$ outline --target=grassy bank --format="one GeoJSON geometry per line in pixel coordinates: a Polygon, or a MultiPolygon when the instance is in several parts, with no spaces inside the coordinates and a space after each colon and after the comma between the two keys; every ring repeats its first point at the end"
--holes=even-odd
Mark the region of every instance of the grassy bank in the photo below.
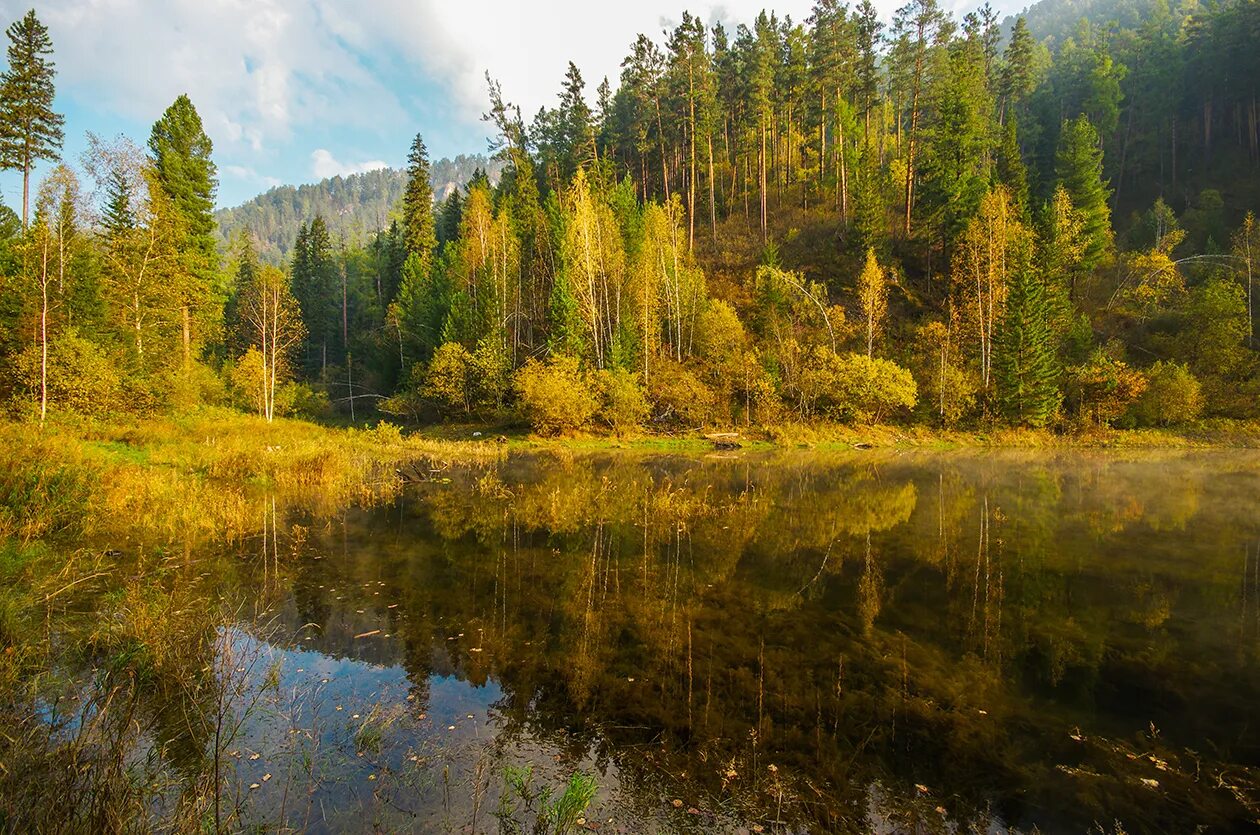
{"type": "MultiPolygon", "coordinates": [[[[797,424],[791,423],[765,427],[735,428],[738,440],[743,449],[762,450],[803,448],[825,450],[875,448],[940,450],[959,449],[1129,449],[1260,448],[1260,423],[1218,420],[1183,427],[1160,429],[1116,429],[1097,427],[1070,432],[1002,427],[966,430],[880,425],[867,426],[823,423],[797,424]]],[[[577,451],[603,451],[623,449],[647,452],[700,453],[712,451],[715,445],[699,430],[664,433],[631,432],[618,435],[582,433],[559,437],[541,437],[515,425],[489,424],[446,424],[422,427],[412,436],[440,442],[469,442],[478,438],[502,437],[510,450],[566,448],[577,451]]]]}
{"type": "Polygon", "coordinates": [[[121,533],[146,539],[230,539],[256,527],[251,499],[264,494],[282,501],[300,501],[317,509],[392,499],[401,484],[394,472],[400,465],[427,471],[457,462],[488,462],[504,455],[502,445],[406,436],[389,424],[365,430],[327,428],[301,421],[278,420],[273,423],[235,412],[212,410],[184,416],[111,424],[88,421],[0,424],[0,536],[27,541],[52,537],[88,537],[121,533]]]}

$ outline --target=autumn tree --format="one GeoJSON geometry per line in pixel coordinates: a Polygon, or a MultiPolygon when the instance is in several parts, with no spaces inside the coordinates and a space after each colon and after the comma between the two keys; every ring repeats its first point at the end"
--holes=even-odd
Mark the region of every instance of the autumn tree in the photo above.
{"type": "Polygon", "coordinates": [[[868,249],[864,265],[857,282],[857,292],[859,304],[865,321],[867,356],[873,356],[874,345],[887,311],[888,286],[885,274],[878,262],[873,249],[868,249]]]}
{"type": "Polygon", "coordinates": [[[289,278],[283,271],[271,266],[264,266],[255,272],[249,285],[244,288],[240,308],[241,321],[249,335],[251,346],[257,349],[261,356],[260,402],[262,415],[270,423],[276,414],[276,392],[279,382],[288,375],[290,354],[305,336],[306,330],[299,307],[291,291],[289,278]]]}

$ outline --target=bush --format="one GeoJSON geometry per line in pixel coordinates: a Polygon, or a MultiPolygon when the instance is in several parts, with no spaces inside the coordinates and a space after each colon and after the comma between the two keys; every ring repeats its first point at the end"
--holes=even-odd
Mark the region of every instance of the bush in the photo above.
{"type": "Polygon", "coordinates": [[[251,347],[228,370],[233,404],[242,409],[261,415],[265,413],[264,390],[265,380],[263,355],[258,349],[251,347]]]}
{"type": "Polygon", "coordinates": [[[859,354],[840,355],[825,347],[814,347],[796,383],[806,414],[816,411],[833,419],[848,422],[877,422],[899,410],[913,408],[917,401],[917,388],[913,377],[909,371],[890,361],[859,354]]]}
{"type": "Polygon", "coordinates": [[[716,398],[712,390],[683,365],[671,360],[661,360],[651,367],[647,387],[654,420],[686,427],[699,427],[710,421],[713,415],[716,398]]]}
{"type": "Polygon", "coordinates": [[[620,433],[637,428],[650,415],[650,407],[634,375],[623,369],[605,369],[597,372],[595,380],[600,397],[600,405],[597,415],[598,419],[616,432],[620,433]]]}
{"type": "MultiPolygon", "coordinates": [[[[123,407],[123,389],[121,375],[110,359],[93,343],[78,336],[73,329],[50,340],[48,347],[47,388],[49,409],[75,412],[83,415],[102,416],[123,407]]],[[[30,346],[18,356],[14,367],[15,387],[38,406],[40,398],[41,366],[42,353],[39,346],[30,346]]]]}
{"type": "Polygon", "coordinates": [[[1166,426],[1189,423],[1197,419],[1202,411],[1204,402],[1200,384],[1186,365],[1170,362],[1157,361],[1148,371],[1146,388],[1130,409],[1138,425],[1155,426],[1166,426]]]}
{"type": "Polygon", "coordinates": [[[176,413],[186,412],[201,406],[210,405],[223,405],[227,400],[227,392],[224,380],[209,367],[199,362],[193,362],[186,367],[178,367],[170,370],[163,381],[165,392],[162,400],[176,413]]]}
{"type": "Polygon", "coordinates": [[[1121,417],[1146,389],[1147,380],[1144,374],[1100,349],[1095,351],[1085,364],[1068,369],[1067,380],[1068,404],[1082,420],[1106,426],[1121,417]]]}
{"type": "Polygon", "coordinates": [[[577,359],[561,354],[544,363],[531,359],[513,376],[513,385],[522,414],[535,430],[542,434],[557,434],[578,429],[586,425],[597,411],[599,404],[587,376],[581,370],[577,359]]]}
{"type": "MultiPolygon", "coordinates": [[[[448,342],[439,347],[421,377],[420,392],[424,398],[433,402],[445,417],[453,413],[462,413],[466,415],[471,412],[476,371],[471,354],[459,342],[448,342]]],[[[417,370],[413,367],[413,381],[417,375],[417,370]]]]}

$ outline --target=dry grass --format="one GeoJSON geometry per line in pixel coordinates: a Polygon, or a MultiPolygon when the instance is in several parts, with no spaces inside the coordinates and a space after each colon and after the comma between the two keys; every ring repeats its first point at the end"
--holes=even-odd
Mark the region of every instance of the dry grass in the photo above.
{"type": "Polygon", "coordinates": [[[324,511],[393,499],[401,485],[394,471],[400,466],[442,466],[455,462],[483,463],[503,456],[503,446],[490,442],[460,442],[405,436],[388,423],[372,429],[331,429],[300,421],[280,420],[270,424],[255,417],[215,409],[188,416],[114,425],[80,421],[48,424],[0,423],[0,536],[29,541],[50,537],[90,537],[123,532],[149,540],[231,540],[258,527],[254,498],[264,493],[324,511]]]}

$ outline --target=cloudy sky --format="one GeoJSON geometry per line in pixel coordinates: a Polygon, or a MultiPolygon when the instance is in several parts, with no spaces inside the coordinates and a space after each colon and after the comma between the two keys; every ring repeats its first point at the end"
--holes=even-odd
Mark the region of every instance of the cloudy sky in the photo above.
{"type": "MultiPolygon", "coordinates": [[[[66,158],[77,163],[87,130],[107,138],[123,132],[142,144],[152,123],[180,92],[190,94],[214,143],[220,178],[219,205],[235,205],[276,184],[310,182],[331,176],[402,163],[412,136],[421,131],[434,158],[485,150],[486,71],[501,81],[505,96],[529,113],[553,103],[569,59],[581,68],[590,93],[605,75],[616,81],[620,62],[638,31],[658,37],[675,24],[684,6],[708,21],[750,22],[765,0],[686,1],[682,0],[534,0],[174,0],[39,0],[35,10],[52,35],[58,71],[58,107],[66,116],[66,158]]],[[[20,204],[20,176],[0,175],[0,196],[10,207],[20,204]]],[[[781,0],[772,7],[798,21],[807,17],[813,0],[781,0]]],[[[30,7],[31,0],[0,0],[0,20],[6,26],[30,7]]],[[[1024,4],[1018,0],[1000,0],[993,5],[1004,13],[1024,4]]],[[[875,0],[885,19],[900,0],[875,0]]],[[[958,11],[977,4],[945,1],[958,11]]]]}

